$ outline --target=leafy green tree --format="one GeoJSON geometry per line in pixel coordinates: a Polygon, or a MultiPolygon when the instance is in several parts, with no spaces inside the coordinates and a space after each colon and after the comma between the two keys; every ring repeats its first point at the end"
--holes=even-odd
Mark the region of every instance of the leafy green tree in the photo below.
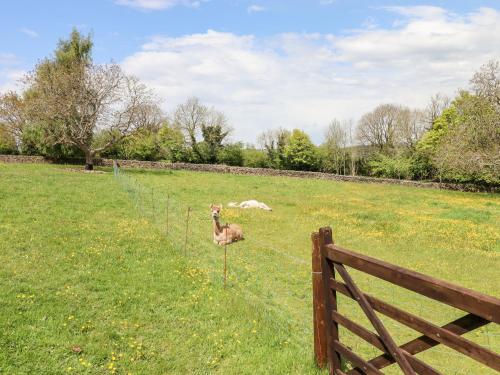
{"type": "Polygon", "coordinates": [[[417,146],[417,152],[430,160],[437,173],[440,180],[449,180],[463,182],[471,181],[489,184],[499,183],[500,179],[500,161],[498,157],[500,153],[500,112],[496,104],[486,97],[473,95],[467,92],[463,91],[453,102],[450,108],[446,109],[434,122],[432,129],[426,133],[417,146]]]}
{"type": "Polygon", "coordinates": [[[218,154],[223,148],[223,142],[229,134],[231,130],[227,127],[227,120],[223,114],[219,112],[212,113],[208,123],[202,123],[201,129],[203,140],[206,146],[206,152],[203,158],[203,161],[212,164],[217,162],[218,154]]]}
{"type": "Polygon", "coordinates": [[[190,152],[187,147],[185,143],[184,136],[181,129],[171,125],[167,122],[165,122],[160,129],[158,134],[161,151],[162,158],[170,162],[189,162],[191,158],[190,152]]]}
{"type": "MultiPolygon", "coordinates": [[[[39,119],[40,112],[35,103],[44,93],[40,88],[30,85],[22,94],[9,92],[0,96],[0,120],[5,122],[6,128],[15,139],[23,152],[59,158],[64,157],[69,157],[79,154],[77,147],[61,144],[50,130],[54,123],[45,123],[39,119]]],[[[50,78],[59,70],[63,69],[67,71],[75,70],[75,66],[82,66],[77,70],[80,77],[84,74],[84,66],[91,63],[92,40],[90,36],[83,36],[74,28],[68,40],[60,40],[53,59],[45,59],[37,66],[34,76],[50,78]]],[[[58,122],[63,123],[71,120],[68,118],[58,118],[58,122]]],[[[71,116],[73,118],[78,115],[75,107],[71,116]]],[[[55,82],[51,82],[53,90],[57,90],[55,82]]],[[[70,84],[76,84],[80,80],[73,80],[70,84]]]]}
{"type": "Polygon", "coordinates": [[[291,134],[287,144],[285,148],[284,153],[286,160],[286,166],[291,169],[300,170],[316,170],[318,166],[318,154],[316,146],[312,142],[306,133],[298,129],[294,129],[291,134]]]}
{"type": "Polygon", "coordinates": [[[417,150],[421,152],[428,153],[432,156],[436,152],[439,145],[448,132],[450,127],[455,126],[459,122],[459,117],[456,106],[453,106],[444,110],[443,110],[442,114],[434,120],[432,127],[429,131],[425,133],[420,141],[417,145],[417,150]]]}
{"type": "Polygon", "coordinates": [[[60,39],[57,47],[55,51],[55,60],[45,62],[49,64],[53,64],[62,65],[70,69],[72,68],[75,62],[84,63],[91,63],[92,59],[92,52],[93,44],[92,37],[90,34],[86,36],[83,35],[74,27],[68,39],[60,39]]]}
{"type": "Polygon", "coordinates": [[[126,75],[117,64],[103,65],[92,64],[91,51],[92,44],[89,37],[83,37],[75,30],[68,41],[60,41],[54,58],[43,60],[26,80],[29,86],[28,91],[32,93],[29,105],[32,122],[43,124],[45,133],[51,144],[58,144],[78,149],[85,155],[86,169],[92,169],[95,156],[119,143],[139,130],[160,123],[161,112],[157,104],[157,99],[151,91],[134,77],[126,75]],[[97,144],[98,135],[106,134],[107,143],[97,144]]]}

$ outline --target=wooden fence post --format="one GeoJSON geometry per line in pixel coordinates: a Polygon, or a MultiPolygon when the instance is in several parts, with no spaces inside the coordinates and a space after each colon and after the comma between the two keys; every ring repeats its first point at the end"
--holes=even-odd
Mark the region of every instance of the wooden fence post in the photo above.
{"type": "Polygon", "coordinates": [[[184,256],[188,255],[187,254],[187,246],[188,236],[189,220],[191,209],[191,207],[188,207],[186,221],[185,241],[184,246],[184,256]]]}
{"type": "Polygon", "coordinates": [[[325,308],[321,264],[321,255],[319,241],[319,233],[316,232],[311,234],[312,246],[312,278],[313,300],[313,314],[314,336],[314,348],[315,360],[318,367],[323,368],[327,365],[327,344],[325,320],[325,308]]]}
{"type": "Polygon", "coordinates": [[[224,288],[226,288],[227,276],[227,230],[228,225],[226,222],[226,237],[224,247],[224,288]]]}
{"type": "Polygon", "coordinates": [[[167,194],[166,211],[166,234],[169,235],[169,202],[170,196],[171,195],[167,194]]]}
{"type": "Polygon", "coordinates": [[[156,218],[155,209],[154,193],[154,189],[152,186],[151,191],[152,207],[152,214],[153,222],[154,222],[156,218]]]}
{"type": "Polygon", "coordinates": [[[337,310],[337,298],[336,291],[331,289],[330,280],[335,278],[335,272],[332,264],[325,255],[325,245],[333,244],[332,231],[330,227],[325,227],[319,229],[319,245],[321,256],[321,265],[323,288],[325,308],[325,318],[327,349],[327,353],[329,365],[329,373],[332,375],[336,375],[337,371],[342,371],[341,364],[341,358],[339,353],[335,351],[335,342],[339,342],[338,324],[332,320],[332,312],[337,310]]]}

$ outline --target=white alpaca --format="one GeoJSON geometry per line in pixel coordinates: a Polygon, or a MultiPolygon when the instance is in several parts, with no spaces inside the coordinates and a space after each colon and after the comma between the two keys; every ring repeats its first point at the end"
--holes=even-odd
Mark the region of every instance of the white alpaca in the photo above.
{"type": "Polygon", "coordinates": [[[272,211],[272,209],[264,203],[256,200],[247,200],[249,201],[244,201],[238,204],[237,202],[230,202],[227,207],[238,208],[244,208],[242,209],[251,208],[255,208],[262,209],[268,211],[272,211]]]}

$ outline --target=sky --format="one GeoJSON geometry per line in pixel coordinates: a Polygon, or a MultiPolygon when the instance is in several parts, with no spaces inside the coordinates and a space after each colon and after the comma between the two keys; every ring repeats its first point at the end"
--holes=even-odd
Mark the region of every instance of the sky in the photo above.
{"type": "Polygon", "coordinates": [[[93,60],[98,63],[118,62],[127,73],[137,76],[156,92],[166,113],[171,113],[176,105],[195,95],[205,104],[224,112],[234,130],[232,138],[246,142],[255,142],[257,135],[265,130],[278,127],[303,129],[318,143],[331,119],[357,119],[381,103],[394,103],[416,108],[424,107],[431,96],[439,92],[452,96],[460,89],[466,89],[473,72],[490,59],[500,59],[500,0],[451,1],[283,0],[130,0],[46,1],[8,0],[0,2],[0,92],[22,89],[18,80],[42,58],[51,56],[59,39],[67,37],[74,27],[86,34],[91,33],[94,40],[93,60]]]}

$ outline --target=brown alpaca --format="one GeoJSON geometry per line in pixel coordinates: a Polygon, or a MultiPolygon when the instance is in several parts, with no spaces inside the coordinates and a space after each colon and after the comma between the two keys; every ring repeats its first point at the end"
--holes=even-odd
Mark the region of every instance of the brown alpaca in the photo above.
{"type": "Polygon", "coordinates": [[[220,216],[220,212],[222,205],[217,206],[212,204],[210,207],[213,221],[213,235],[214,243],[220,245],[230,244],[243,239],[243,233],[242,229],[239,225],[233,224],[227,224],[222,227],[219,221],[220,216]]]}

